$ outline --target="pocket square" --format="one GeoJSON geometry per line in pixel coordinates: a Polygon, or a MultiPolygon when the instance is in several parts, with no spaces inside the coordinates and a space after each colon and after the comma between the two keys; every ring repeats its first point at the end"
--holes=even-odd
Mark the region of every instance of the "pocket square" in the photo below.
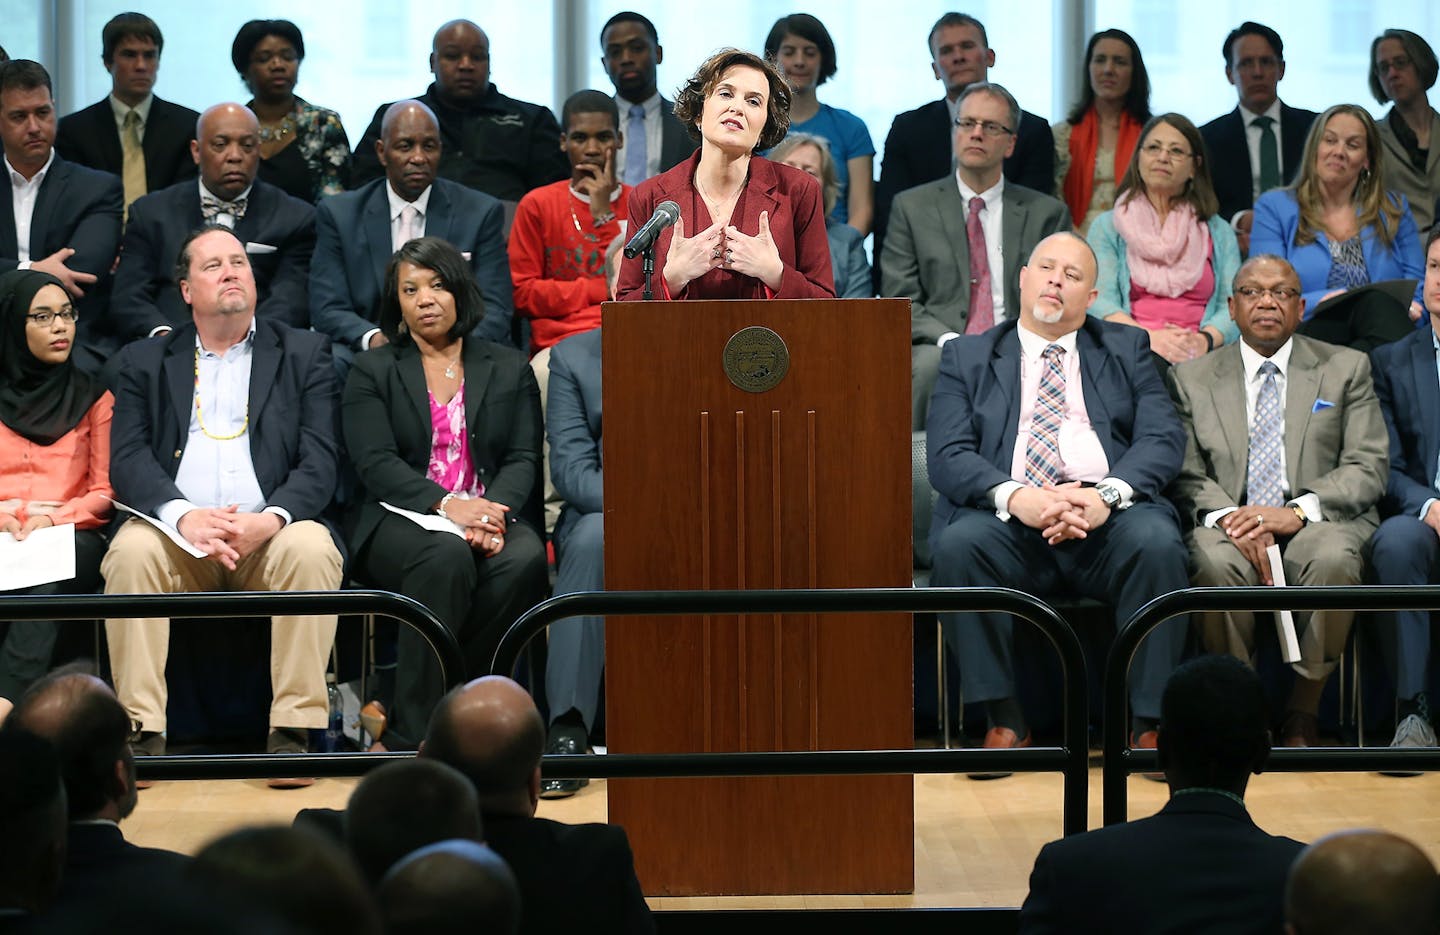
{"type": "Polygon", "coordinates": [[[247,254],[271,254],[278,252],[278,247],[268,244],[253,242],[247,242],[245,245],[245,250],[247,254]]]}
{"type": "Polygon", "coordinates": [[[1319,412],[1326,409],[1332,408],[1336,405],[1332,402],[1317,397],[1312,409],[1312,413],[1319,412]]]}

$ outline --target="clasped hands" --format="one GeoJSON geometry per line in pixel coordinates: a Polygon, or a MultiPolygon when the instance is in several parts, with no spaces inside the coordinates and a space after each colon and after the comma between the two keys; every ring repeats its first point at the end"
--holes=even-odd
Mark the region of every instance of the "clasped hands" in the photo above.
{"type": "Polygon", "coordinates": [[[1266,549],[1275,543],[1276,536],[1292,536],[1304,526],[1292,507],[1242,506],[1220,518],[1218,524],[1235,546],[1256,570],[1262,583],[1268,586],[1274,584],[1266,549]]]}
{"type": "Polygon", "coordinates": [[[36,529],[55,525],[51,517],[45,514],[37,514],[29,516],[23,524],[15,515],[0,513],[0,533],[11,533],[17,541],[23,541],[36,529]]]}
{"type": "Polygon", "coordinates": [[[231,571],[236,570],[238,563],[262,546],[278,533],[284,525],[283,517],[274,512],[241,512],[235,504],[217,508],[196,508],[185,513],[176,524],[178,532],[198,549],[231,571]]]}
{"type": "Polygon", "coordinates": [[[1063,484],[1019,488],[1010,496],[1006,510],[1026,526],[1038,530],[1052,547],[1070,539],[1085,539],[1091,530],[1098,528],[1108,520],[1111,510],[1104,504],[1095,488],[1082,486],[1077,480],[1063,484]]]}
{"type": "Polygon", "coordinates": [[[444,515],[453,522],[463,527],[466,541],[486,558],[496,555],[504,548],[506,529],[506,514],[511,511],[509,506],[480,497],[463,499],[457,497],[450,500],[445,506],[444,515]]]}
{"type": "Polygon", "coordinates": [[[692,237],[685,237],[683,216],[677,220],[663,271],[666,282],[672,294],[677,293],[691,281],[716,268],[733,270],[760,280],[773,290],[778,290],[783,273],[783,265],[771,235],[767,212],[761,212],[759,219],[759,230],[756,236],[746,235],[733,225],[722,226],[718,221],[692,237]]]}

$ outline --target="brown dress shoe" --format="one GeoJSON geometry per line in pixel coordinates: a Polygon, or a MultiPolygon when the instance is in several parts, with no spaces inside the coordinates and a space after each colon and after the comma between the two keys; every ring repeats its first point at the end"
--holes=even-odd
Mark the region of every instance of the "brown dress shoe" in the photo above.
{"type": "MultiPolygon", "coordinates": [[[[301,754],[308,753],[308,731],[303,728],[283,728],[277,727],[272,729],[267,740],[267,754],[301,754]]],[[[314,778],[274,778],[267,781],[269,787],[275,789],[287,789],[306,788],[314,785],[314,778]]]]}
{"type": "Polygon", "coordinates": [[[1291,710],[1281,728],[1282,746],[1289,748],[1303,748],[1319,746],[1318,729],[1318,720],[1315,715],[1291,710]]]}
{"type": "MultiPolygon", "coordinates": [[[[987,731],[983,744],[983,749],[1016,749],[1029,747],[1032,741],[1029,731],[1022,740],[1012,729],[1001,727],[993,727],[987,731]]],[[[1006,771],[984,772],[968,773],[967,778],[982,781],[1008,777],[1013,773],[1006,771]]]]}

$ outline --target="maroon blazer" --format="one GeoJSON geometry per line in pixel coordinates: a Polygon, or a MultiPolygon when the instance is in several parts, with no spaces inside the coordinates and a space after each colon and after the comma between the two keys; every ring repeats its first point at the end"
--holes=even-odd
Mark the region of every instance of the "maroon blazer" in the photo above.
{"type": "MultiPolygon", "coordinates": [[[[778,298],[836,298],[821,192],[817,181],[802,171],[757,156],[751,158],[749,180],[732,211],[732,224],[742,232],[753,236],[759,233],[759,214],[768,212],[770,230],[784,268],[780,289],[772,296],[778,298]]],[[[714,222],[692,181],[700,158],[700,151],[673,168],[636,186],[629,195],[628,210],[632,232],[651,217],[657,204],[670,199],[679,204],[687,237],[707,228],[714,222]]],[[[762,281],[730,270],[713,269],[690,283],[676,299],[761,299],[770,297],[762,281]]],[[[642,259],[623,260],[616,297],[622,301],[641,300],[643,291],[642,259]]],[[[661,233],[656,246],[654,288],[657,295],[664,295],[663,270],[674,233],[673,227],[661,233]]]]}

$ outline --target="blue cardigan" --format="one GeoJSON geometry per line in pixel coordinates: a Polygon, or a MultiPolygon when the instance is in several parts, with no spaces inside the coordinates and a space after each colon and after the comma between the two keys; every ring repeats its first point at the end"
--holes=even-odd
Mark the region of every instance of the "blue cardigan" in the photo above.
{"type": "MultiPolygon", "coordinates": [[[[1327,236],[1317,231],[1313,243],[1296,247],[1295,238],[1299,222],[1299,207],[1292,190],[1276,189],[1262,195],[1255,203],[1250,255],[1273,254],[1287,259],[1295,268],[1299,277],[1305,304],[1304,318],[1309,319],[1316,305],[1330,289],[1325,284],[1332,264],[1327,236]]],[[[1371,282],[1408,278],[1420,280],[1413,300],[1422,302],[1424,272],[1421,246],[1415,222],[1403,195],[1390,192],[1389,197],[1401,206],[1402,212],[1392,244],[1387,248],[1379,238],[1373,225],[1360,231],[1365,262],[1371,282]]],[[[1427,323],[1423,315],[1419,324],[1427,323]]]]}
{"type": "MultiPolygon", "coordinates": [[[[1086,239],[1096,254],[1098,266],[1097,297],[1088,312],[1101,319],[1118,312],[1131,313],[1130,295],[1131,285],[1125,242],[1114,226],[1113,211],[1108,211],[1095,218],[1088,230],[1086,239]]],[[[1234,277],[1240,266],[1240,256],[1236,238],[1228,223],[1216,215],[1207,220],[1212,242],[1212,262],[1215,279],[1215,289],[1206,307],[1199,327],[1213,327],[1223,335],[1225,344],[1238,340],[1239,332],[1229,313],[1228,302],[1234,277]]]]}

